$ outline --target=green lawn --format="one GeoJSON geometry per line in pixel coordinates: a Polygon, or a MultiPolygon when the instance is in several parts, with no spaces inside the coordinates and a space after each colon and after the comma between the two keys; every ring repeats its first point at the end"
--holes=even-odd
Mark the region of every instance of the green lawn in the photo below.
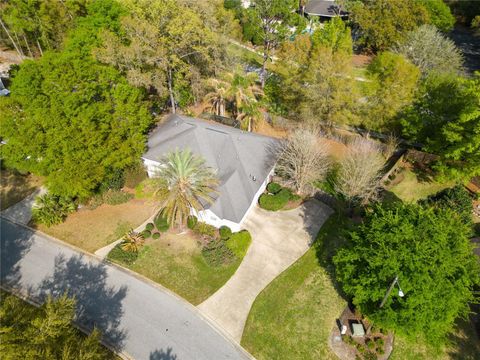
{"type": "Polygon", "coordinates": [[[307,253],[269,285],[257,298],[249,315],[241,343],[256,359],[337,359],[327,345],[327,341],[336,319],[344,309],[346,302],[339,296],[331,279],[328,266],[320,265],[316,253],[323,250],[324,260],[331,255],[339,240],[336,235],[340,224],[336,215],[332,215],[322,228],[315,246],[310,249],[307,253]]]}
{"type": "Polygon", "coordinates": [[[182,235],[170,232],[162,235],[160,239],[149,239],[144,247],[140,250],[138,258],[131,265],[121,264],[138,273],[143,275],[152,280],[163,285],[195,305],[205,300],[228,281],[242,261],[236,258],[233,263],[225,266],[213,267],[206,263],[201,253],[200,247],[192,236],[188,233],[182,235]]]}
{"type": "Polygon", "coordinates": [[[386,188],[386,189],[405,202],[415,202],[420,199],[423,199],[444,189],[453,186],[453,182],[440,183],[430,178],[424,179],[420,179],[418,175],[410,169],[406,168],[397,176],[403,177],[403,180],[397,184],[386,188]]]}
{"type": "MultiPolygon", "coordinates": [[[[329,261],[342,240],[338,233],[348,225],[337,215],[333,215],[322,228],[315,244],[305,255],[270,284],[257,298],[249,315],[241,344],[258,359],[337,359],[328,346],[327,341],[336,319],[340,315],[346,304],[337,291],[330,275],[332,268],[329,261]]],[[[460,322],[460,326],[451,337],[452,344],[438,349],[427,345],[420,339],[413,341],[397,335],[395,339],[394,349],[391,360],[409,360],[456,359],[472,360],[480,358],[480,343],[470,322],[460,322]]]]}

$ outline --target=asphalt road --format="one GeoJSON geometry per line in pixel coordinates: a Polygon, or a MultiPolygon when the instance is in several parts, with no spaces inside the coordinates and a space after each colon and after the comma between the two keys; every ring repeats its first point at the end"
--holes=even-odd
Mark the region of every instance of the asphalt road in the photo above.
{"type": "Polygon", "coordinates": [[[213,326],[193,307],[166,291],[141,280],[118,268],[76,251],[56,241],[0,217],[0,237],[1,241],[0,268],[0,279],[3,286],[17,289],[34,300],[41,301],[49,294],[57,296],[65,292],[75,296],[77,300],[77,323],[88,330],[95,326],[101,330],[107,343],[139,360],[228,359],[249,359],[248,355],[237,345],[222,335],[220,331],[213,326]]]}

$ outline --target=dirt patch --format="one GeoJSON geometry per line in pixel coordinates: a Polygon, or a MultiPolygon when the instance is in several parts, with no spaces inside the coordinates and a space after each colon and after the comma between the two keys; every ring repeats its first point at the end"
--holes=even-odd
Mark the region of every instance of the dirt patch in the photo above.
{"type": "Polygon", "coordinates": [[[93,210],[83,209],[74,213],[69,216],[64,223],[53,226],[49,228],[43,225],[37,225],[40,230],[71,244],[79,247],[87,251],[92,252],[107,245],[123,236],[129,229],[134,229],[140,225],[154,213],[156,207],[155,203],[134,199],[126,203],[114,206],[104,204],[93,210]]]}
{"type": "Polygon", "coordinates": [[[352,62],[354,66],[361,67],[366,66],[372,61],[373,57],[372,55],[360,54],[354,54],[352,57],[352,62]]]}
{"type": "Polygon", "coordinates": [[[34,192],[37,188],[41,186],[43,181],[42,178],[34,175],[23,175],[17,172],[8,170],[0,170],[0,210],[3,210],[19,202],[34,192]]]}
{"type": "Polygon", "coordinates": [[[161,235],[160,239],[151,241],[157,241],[161,242],[164,246],[169,247],[169,251],[176,253],[187,253],[191,254],[198,253],[200,249],[198,245],[197,241],[193,235],[188,231],[176,233],[170,232],[161,235]]]}

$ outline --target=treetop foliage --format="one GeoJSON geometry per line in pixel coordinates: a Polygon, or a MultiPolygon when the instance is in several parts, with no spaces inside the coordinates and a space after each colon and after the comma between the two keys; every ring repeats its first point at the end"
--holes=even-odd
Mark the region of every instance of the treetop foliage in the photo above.
{"type": "Polygon", "coordinates": [[[335,255],[336,275],[347,295],[353,298],[353,303],[359,307],[360,311],[382,327],[400,332],[412,338],[422,334],[432,343],[440,343],[453,328],[455,319],[460,316],[466,316],[469,312],[469,303],[476,299],[472,288],[480,283],[480,265],[473,251],[473,245],[469,242],[470,227],[453,215],[452,210],[441,208],[434,209],[412,204],[401,205],[391,208],[376,207],[366,215],[364,223],[348,234],[348,244],[335,255]],[[378,307],[397,274],[404,297],[399,297],[395,288],[382,309],[378,307]]]}
{"type": "Polygon", "coordinates": [[[112,354],[99,344],[100,334],[96,329],[88,336],[84,335],[72,325],[75,312],[75,300],[66,296],[62,296],[57,299],[47,298],[46,302],[38,309],[24,303],[20,299],[2,292],[2,298],[0,302],[0,321],[2,325],[0,333],[0,350],[2,354],[2,359],[11,360],[22,358],[27,359],[36,359],[93,360],[111,359],[112,354]]]}
{"type": "Polygon", "coordinates": [[[432,74],[423,82],[415,101],[406,111],[402,119],[403,131],[404,135],[424,144],[425,151],[439,155],[440,159],[434,167],[439,172],[441,176],[453,179],[466,180],[480,174],[480,74],[477,73],[473,78],[463,78],[448,74],[432,74]]]}
{"type": "Polygon", "coordinates": [[[135,163],[144,150],[145,144],[145,133],[151,123],[151,119],[144,103],[142,91],[129,86],[116,70],[98,64],[91,58],[78,58],[67,53],[47,53],[37,61],[26,60],[14,75],[11,98],[0,100],[0,108],[2,113],[1,126],[1,136],[8,143],[1,147],[1,152],[6,164],[18,169],[46,176],[49,190],[57,195],[88,197],[108,174],[111,169],[122,169],[135,163]]]}

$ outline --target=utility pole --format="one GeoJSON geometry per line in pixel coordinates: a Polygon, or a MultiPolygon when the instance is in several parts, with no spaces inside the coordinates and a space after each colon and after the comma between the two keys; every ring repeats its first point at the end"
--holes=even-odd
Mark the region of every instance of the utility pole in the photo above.
{"type": "Polygon", "coordinates": [[[399,296],[403,298],[404,294],[400,287],[399,283],[398,282],[398,275],[396,275],[396,276],[392,282],[385,295],[379,307],[380,308],[382,308],[385,304],[389,296],[395,285],[396,284],[398,284],[399,288],[399,296]]]}

